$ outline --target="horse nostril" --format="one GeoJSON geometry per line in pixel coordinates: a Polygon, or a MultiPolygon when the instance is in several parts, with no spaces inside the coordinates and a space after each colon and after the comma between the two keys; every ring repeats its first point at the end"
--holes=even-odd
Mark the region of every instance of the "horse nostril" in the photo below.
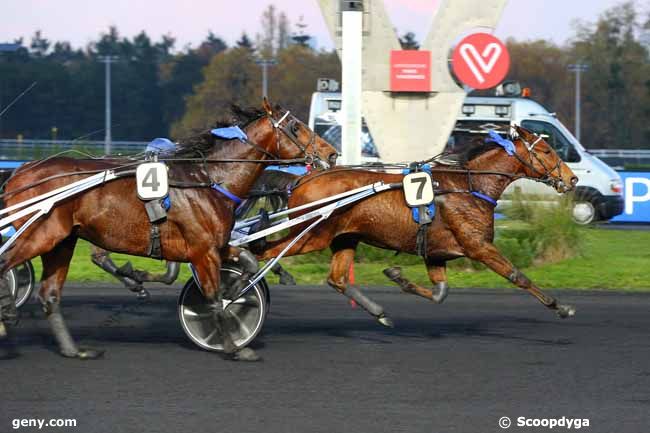
{"type": "Polygon", "coordinates": [[[338,157],[338,153],[333,153],[329,156],[328,160],[331,166],[332,166],[336,165],[336,161],[338,157]]]}
{"type": "Polygon", "coordinates": [[[575,186],[578,182],[578,177],[574,176],[572,176],[570,181],[572,186],[575,186]]]}

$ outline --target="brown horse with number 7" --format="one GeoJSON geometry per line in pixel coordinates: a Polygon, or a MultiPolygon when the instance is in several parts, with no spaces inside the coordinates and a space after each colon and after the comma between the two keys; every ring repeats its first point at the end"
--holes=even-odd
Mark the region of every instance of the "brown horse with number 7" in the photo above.
{"type": "MultiPolygon", "coordinates": [[[[573,307],[561,304],[554,298],[544,293],[498,251],[494,244],[494,206],[506,186],[518,178],[529,178],[547,183],[561,193],[572,190],[579,179],[543,139],[520,127],[514,127],[512,140],[506,148],[495,143],[483,144],[470,150],[464,157],[464,162],[453,165],[436,164],[432,168],[432,177],[439,185],[435,199],[436,213],[426,232],[426,250],[423,255],[429,277],[434,289],[424,288],[410,282],[402,276],[399,268],[385,269],[385,274],[406,292],[419,295],[438,303],[442,302],[447,294],[446,261],[465,256],[480,262],[534,296],[547,307],[556,310],[561,318],[572,316],[575,311],[573,307]]],[[[401,252],[416,254],[418,225],[414,221],[401,190],[390,190],[376,195],[342,209],[320,224],[290,249],[286,255],[297,255],[330,247],[333,253],[328,283],[338,291],[354,300],[384,325],[392,326],[392,322],[381,307],[350,285],[348,273],[359,242],[401,252]]],[[[382,181],[386,183],[401,183],[404,175],[336,168],[325,172],[312,174],[300,179],[291,192],[289,208],[295,207],[349,190],[382,181]]],[[[305,226],[299,224],[284,239],[269,242],[258,258],[268,259],[276,256],[305,226]]],[[[275,176],[276,187],[295,179],[287,175],[283,182],[275,176]]]]}
{"type": "MultiPolygon", "coordinates": [[[[227,245],[234,222],[235,198],[245,196],[269,160],[312,160],[323,165],[336,160],[336,149],[320,138],[303,123],[279,107],[272,108],[265,98],[262,110],[233,110],[246,138],[219,139],[209,130],[181,142],[178,150],[168,158],[171,207],[159,230],[162,258],[170,261],[191,263],[213,314],[215,329],[223,338],[224,351],[236,359],[252,360],[257,358],[252,349],[237,350],[228,331],[230,318],[224,312],[219,281],[222,260],[238,259],[240,264],[256,265],[253,256],[247,261],[244,253],[227,245]]],[[[41,255],[43,266],[42,286],[39,296],[62,354],[67,357],[92,358],[100,355],[100,351],[79,349],[67,329],[60,310],[62,291],[77,239],[82,238],[106,250],[141,256],[150,255],[152,238],[151,226],[143,203],[136,194],[136,183],[132,174],[108,182],[64,201],[31,226],[0,259],[0,275],[20,263],[41,255]]],[[[87,160],[58,157],[44,161],[27,164],[16,171],[6,185],[3,199],[8,207],[87,177],[89,173],[133,167],[133,161],[122,159],[101,159],[87,160]]],[[[16,319],[16,310],[9,292],[0,277],[0,328],[16,319]]],[[[27,221],[24,217],[14,225],[18,229],[27,221]]]]}

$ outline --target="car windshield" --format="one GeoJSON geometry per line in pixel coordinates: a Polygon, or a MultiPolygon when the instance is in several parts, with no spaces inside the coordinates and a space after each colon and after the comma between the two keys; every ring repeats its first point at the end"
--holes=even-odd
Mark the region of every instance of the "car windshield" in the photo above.
{"type": "Polygon", "coordinates": [[[574,147],[564,135],[552,124],[548,122],[535,120],[524,120],[521,126],[543,137],[546,142],[554,149],[562,160],[566,162],[580,162],[580,157],[574,147]]]}
{"type": "MultiPolygon", "coordinates": [[[[330,122],[319,122],[316,120],[314,131],[321,137],[335,147],[340,154],[341,151],[341,136],[342,130],[341,125],[330,122]]],[[[364,120],[362,127],[361,142],[362,156],[369,157],[379,157],[379,154],[375,145],[374,140],[364,120]]]]}

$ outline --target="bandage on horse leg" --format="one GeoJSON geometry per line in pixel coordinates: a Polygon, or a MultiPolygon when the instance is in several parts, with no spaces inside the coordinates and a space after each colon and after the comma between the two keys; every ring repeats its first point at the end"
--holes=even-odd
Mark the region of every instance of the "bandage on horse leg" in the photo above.
{"type": "Polygon", "coordinates": [[[14,298],[10,290],[8,281],[2,276],[0,276],[0,322],[3,322],[8,325],[13,326],[17,325],[19,317],[14,298]]]}
{"type": "Polygon", "coordinates": [[[382,307],[378,304],[366,296],[359,290],[356,287],[348,286],[343,293],[347,297],[353,300],[370,314],[376,318],[382,325],[389,327],[394,327],[394,323],[385,313],[382,307]]]}
{"type": "Polygon", "coordinates": [[[120,281],[128,289],[133,292],[137,293],[138,299],[144,300],[149,298],[150,296],[149,292],[142,286],[142,281],[139,280],[130,262],[125,263],[122,267],[118,268],[112,260],[108,252],[103,250],[102,252],[90,255],[92,262],[108,273],[112,275],[120,281]]]}
{"type": "Polygon", "coordinates": [[[47,318],[56,340],[59,346],[60,352],[64,357],[83,359],[93,359],[101,357],[105,351],[85,348],[78,348],[71,335],[60,311],[60,304],[58,300],[49,300],[43,303],[43,307],[47,318]]]}

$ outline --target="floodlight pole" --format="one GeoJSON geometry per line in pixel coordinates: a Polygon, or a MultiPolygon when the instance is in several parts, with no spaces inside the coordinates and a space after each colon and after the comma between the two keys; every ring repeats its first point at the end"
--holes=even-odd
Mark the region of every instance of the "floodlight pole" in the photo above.
{"type": "Polygon", "coordinates": [[[577,63],[568,65],[568,70],[575,73],[576,78],[575,79],[575,130],[574,134],[579,143],[581,139],[581,72],[588,70],[589,65],[577,63]]]}
{"type": "Polygon", "coordinates": [[[105,148],[104,153],[108,156],[111,152],[112,137],[111,130],[112,117],[111,108],[111,64],[116,62],[119,58],[116,56],[106,55],[108,56],[99,56],[98,59],[100,62],[105,64],[105,148]]]}
{"type": "Polygon", "coordinates": [[[362,106],[362,66],[363,14],[364,6],[362,0],[341,0],[342,26],[341,60],[342,68],[342,108],[342,124],[341,139],[342,160],[343,164],[355,165],[360,163],[361,152],[362,106]]]}
{"type": "Polygon", "coordinates": [[[277,65],[277,61],[274,59],[259,59],[255,60],[256,64],[260,65],[262,69],[262,93],[264,98],[268,98],[268,70],[269,66],[277,65]]]}

